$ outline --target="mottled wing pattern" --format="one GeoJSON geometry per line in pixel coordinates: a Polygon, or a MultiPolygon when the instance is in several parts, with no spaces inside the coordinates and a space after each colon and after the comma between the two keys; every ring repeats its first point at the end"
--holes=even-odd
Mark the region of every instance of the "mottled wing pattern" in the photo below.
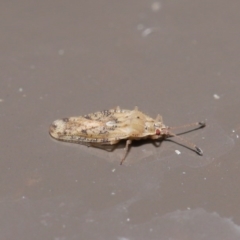
{"type": "Polygon", "coordinates": [[[50,134],[57,139],[65,141],[75,142],[79,143],[83,142],[92,143],[112,144],[117,142],[128,137],[130,129],[128,114],[132,111],[126,110],[120,110],[119,108],[103,111],[94,113],[83,116],[66,118],[54,121],[50,128],[50,134]],[[122,116],[124,111],[124,117],[122,116]]]}

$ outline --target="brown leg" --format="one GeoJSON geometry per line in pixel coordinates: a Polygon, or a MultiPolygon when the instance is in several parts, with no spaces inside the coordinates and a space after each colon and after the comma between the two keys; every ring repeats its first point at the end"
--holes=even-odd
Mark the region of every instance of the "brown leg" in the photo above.
{"type": "Polygon", "coordinates": [[[131,145],[132,141],[131,140],[127,140],[126,142],[125,151],[124,157],[122,159],[120,163],[120,165],[122,165],[126,157],[129,150],[129,145],[131,145]]]}

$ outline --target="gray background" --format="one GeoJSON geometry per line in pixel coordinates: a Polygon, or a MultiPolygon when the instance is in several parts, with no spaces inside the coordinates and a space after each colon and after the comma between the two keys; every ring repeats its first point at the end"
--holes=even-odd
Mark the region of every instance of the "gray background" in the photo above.
{"type": "Polygon", "coordinates": [[[103,239],[130,240],[161,239],[165,240],[206,239],[240,239],[239,145],[240,125],[239,101],[240,51],[240,1],[206,0],[163,0],[158,2],[143,0],[54,1],[54,0],[1,1],[0,14],[0,147],[0,239],[51,239],[56,240],[103,239]],[[207,127],[181,136],[198,145],[205,151],[203,157],[171,141],[164,141],[159,148],[147,141],[138,142],[133,145],[123,166],[119,162],[124,150],[122,144],[113,152],[56,141],[49,136],[48,129],[53,120],[64,117],[81,115],[118,106],[131,110],[136,106],[145,113],[153,117],[160,113],[166,125],[175,126],[202,120],[207,121],[207,127]],[[179,156],[174,150],[180,151],[179,156]]]}

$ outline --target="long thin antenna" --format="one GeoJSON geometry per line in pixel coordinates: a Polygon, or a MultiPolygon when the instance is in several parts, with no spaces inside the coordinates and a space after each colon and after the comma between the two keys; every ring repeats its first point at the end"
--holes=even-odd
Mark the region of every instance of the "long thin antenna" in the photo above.
{"type": "Polygon", "coordinates": [[[175,137],[181,141],[181,142],[185,143],[184,145],[190,149],[191,149],[197,153],[198,154],[202,156],[203,154],[203,152],[201,148],[200,148],[195,144],[179,136],[178,135],[171,132],[169,132],[169,137],[175,137]]]}
{"type": "Polygon", "coordinates": [[[173,127],[168,127],[168,133],[166,134],[166,138],[171,137],[175,137],[181,141],[179,142],[183,142],[186,147],[193,150],[194,151],[198,154],[201,155],[203,155],[203,151],[195,144],[179,136],[180,135],[184,133],[182,133],[176,134],[172,132],[171,131],[171,130],[176,129],[180,129],[192,127],[195,127],[195,129],[189,130],[186,132],[190,132],[200,128],[202,128],[206,126],[206,124],[203,120],[202,122],[198,122],[187,124],[181,126],[173,127]]]}
{"type": "Polygon", "coordinates": [[[186,128],[190,127],[189,128],[191,127],[202,128],[206,126],[206,124],[203,120],[202,122],[196,122],[192,123],[179,126],[170,127],[168,128],[172,130],[173,129],[181,129],[186,128]]]}

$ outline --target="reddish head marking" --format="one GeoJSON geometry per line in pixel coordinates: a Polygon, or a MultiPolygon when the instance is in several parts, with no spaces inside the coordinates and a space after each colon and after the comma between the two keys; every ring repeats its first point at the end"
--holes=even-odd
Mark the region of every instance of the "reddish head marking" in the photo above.
{"type": "Polygon", "coordinates": [[[161,135],[161,131],[158,129],[156,129],[156,135],[161,135]]]}

